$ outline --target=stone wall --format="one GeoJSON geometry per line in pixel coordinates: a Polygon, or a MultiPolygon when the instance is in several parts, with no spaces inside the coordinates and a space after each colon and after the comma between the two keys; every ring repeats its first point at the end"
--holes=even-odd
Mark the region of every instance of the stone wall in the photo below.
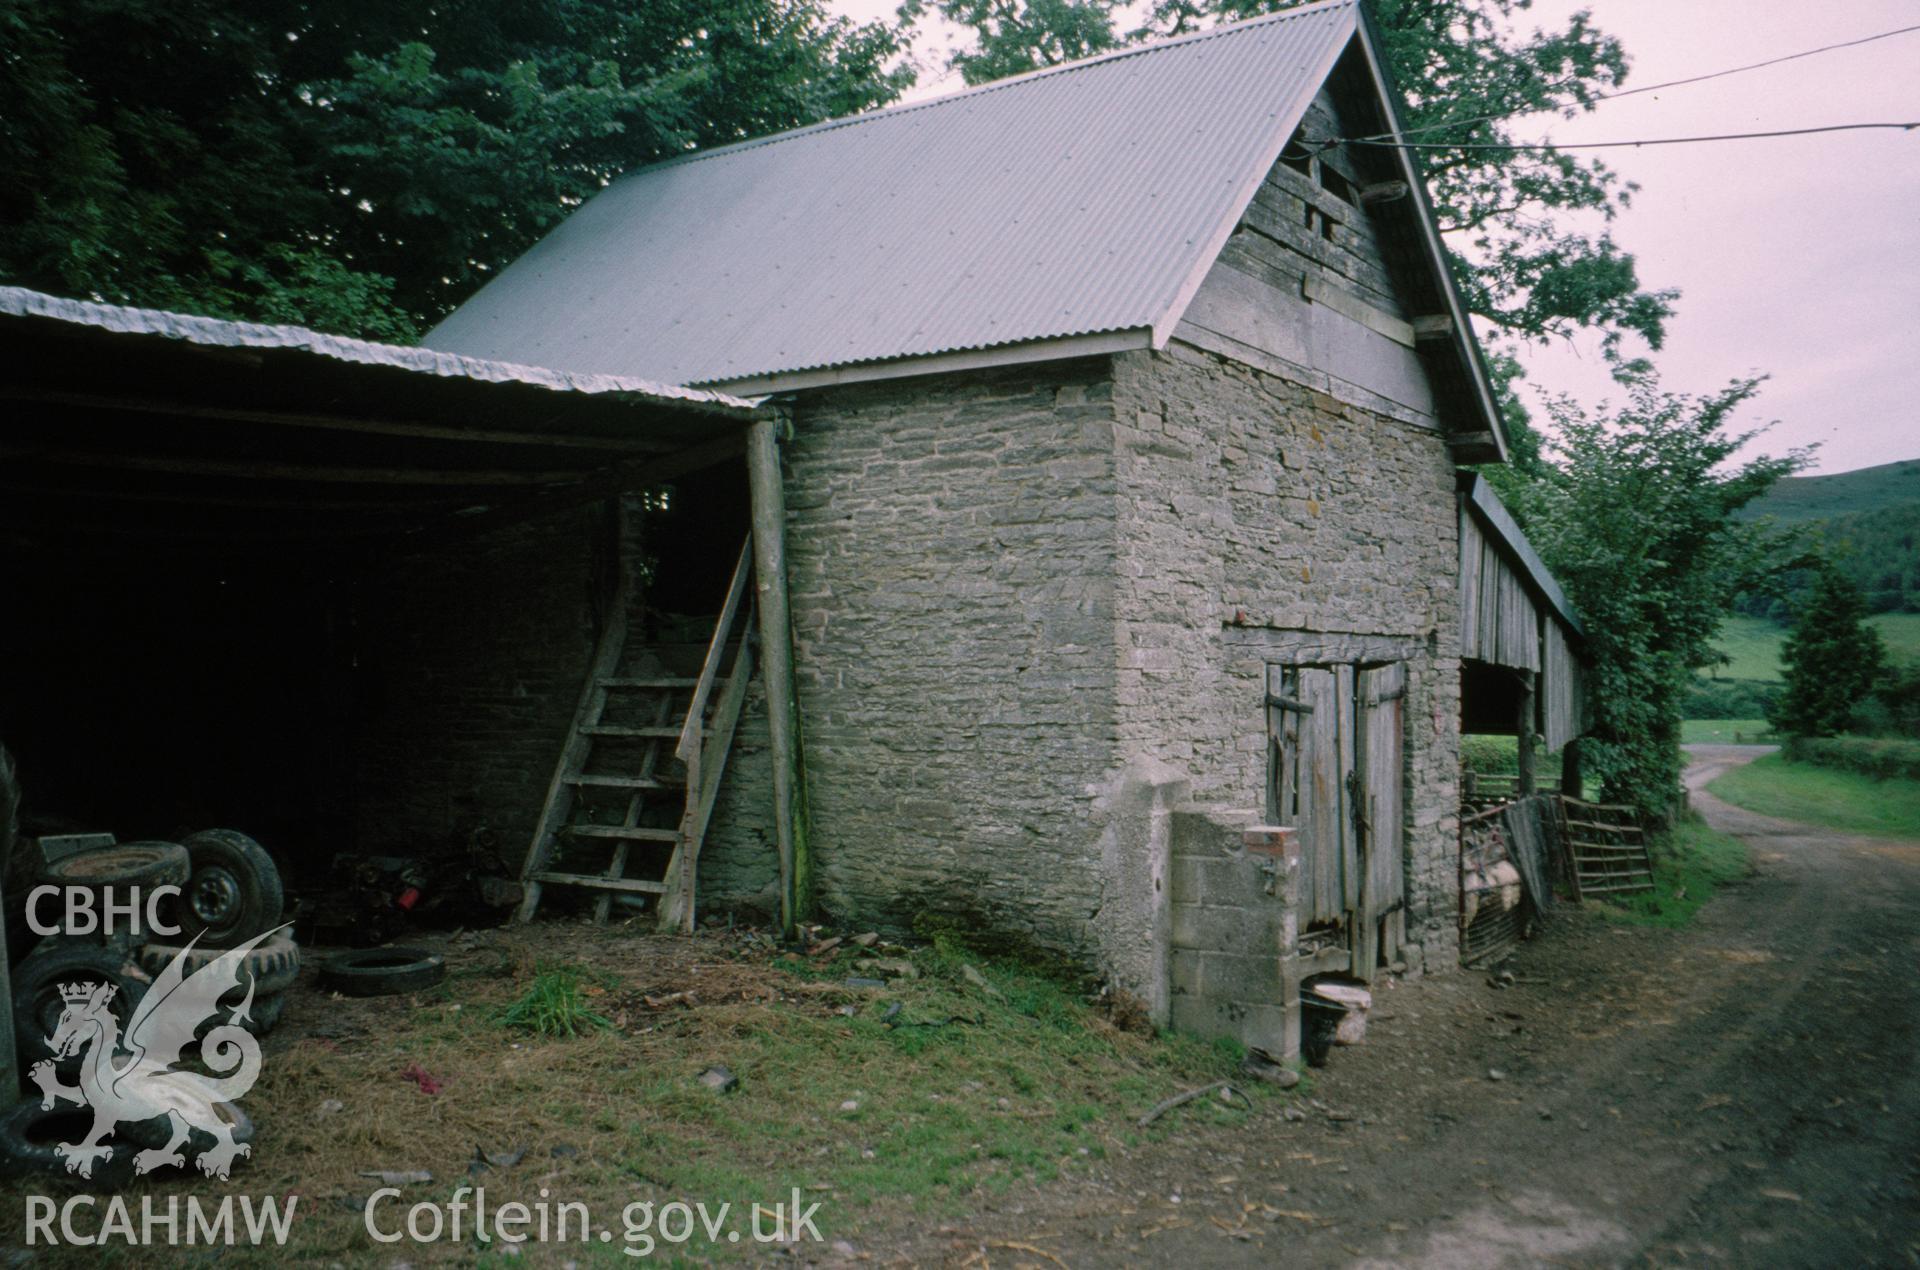
{"type": "Polygon", "coordinates": [[[1452,466],[1442,438],[1176,341],[1164,351],[1116,357],[1114,403],[1120,526],[1117,610],[1118,730],[1124,755],[1148,755],[1187,774],[1195,803],[1263,816],[1266,776],[1265,671],[1269,664],[1387,659],[1408,661],[1406,777],[1409,960],[1438,969],[1454,957],[1454,841],[1458,703],[1457,532],[1452,466]]]}
{"type": "MultiPolygon", "coordinates": [[[[786,448],[789,568],[819,906],[836,920],[902,929],[924,912],[948,913],[1094,962],[1104,900],[1100,840],[1117,777],[1114,741],[1114,450],[1106,361],[1094,360],[850,386],[808,393],[796,404],[795,435],[786,448]]],[[[774,861],[766,812],[768,773],[765,720],[757,698],[751,703],[701,863],[703,909],[767,901],[774,861]]]]}
{"type": "Polygon", "coordinates": [[[493,830],[510,870],[517,871],[541,808],[589,664],[595,633],[595,573],[611,551],[611,534],[601,509],[583,508],[510,526],[422,554],[398,557],[351,587],[352,641],[356,654],[353,748],[353,848],[368,852],[430,853],[463,841],[478,826],[493,830]]]}
{"type": "MultiPolygon", "coordinates": [[[[1167,1013],[1176,805],[1259,820],[1266,779],[1265,668],[1325,658],[1409,663],[1406,753],[1409,959],[1436,968],[1453,960],[1453,840],[1458,688],[1453,467],[1440,436],[1175,341],[1167,350],[1081,363],[855,385],[803,395],[788,456],[788,547],[820,904],[834,919],[902,928],[924,911],[949,911],[1066,951],[1100,967],[1167,1013]]],[[[702,906],[769,905],[775,864],[766,808],[765,724],[755,697],[702,860],[702,906]]]]}

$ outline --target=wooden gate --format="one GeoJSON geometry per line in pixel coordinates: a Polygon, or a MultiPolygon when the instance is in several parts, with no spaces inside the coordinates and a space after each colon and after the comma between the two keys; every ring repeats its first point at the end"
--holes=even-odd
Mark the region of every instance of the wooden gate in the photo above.
{"type": "Polygon", "coordinates": [[[1377,966],[1396,957],[1404,937],[1404,829],[1403,768],[1404,708],[1407,679],[1405,664],[1269,667],[1268,693],[1269,771],[1267,813],[1270,822],[1300,827],[1302,867],[1300,929],[1310,940],[1335,935],[1351,973],[1368,980],[1377,966]]]}

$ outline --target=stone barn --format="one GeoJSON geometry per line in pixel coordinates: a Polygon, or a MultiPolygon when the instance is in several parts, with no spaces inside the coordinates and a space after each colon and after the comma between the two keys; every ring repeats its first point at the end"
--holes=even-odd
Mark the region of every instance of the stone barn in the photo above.
{"type": "MultiPolygon", "coordinates": [[[[1070,957],[1145,998],[1161,1020],[1286,1048],[1292,982],[1303,974],[1448,967],[1455,961],[1461,654],[1459,467],[1504,458],[1501,423],[1416,170],[1405,151],[1361,142],[1397,129],[1395,95],[1358,2],[1330,2],[664,163],[616,180],[427,337],[434,350],[715,389],[781,410],[786,563],[803,776],[798,795],[815,905],[838,921],[903,928],[941,915],[1070,957]],[[1298,868],[1260,851],[1250,825],[1297,826],[1298,868]]],[[[768,904],[781,868],[767,786],[775,766],[763,697],[750,697],[699,864],[702,910],[768,904]]],[[[728,535],[655,539],[653,549],[732,560],[744,520],[728,535]]]]}

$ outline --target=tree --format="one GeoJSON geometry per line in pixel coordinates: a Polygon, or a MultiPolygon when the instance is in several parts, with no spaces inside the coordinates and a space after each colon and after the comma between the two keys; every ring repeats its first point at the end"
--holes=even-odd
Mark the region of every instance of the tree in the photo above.
{"type": "Polygon", "coordinates": [[[728,143],[889,102],[911,81],[911,69],[892,66],[904,44],[898,27],[832,16],[822,0],[536,0],[474,5],[411,0],[0,0],[0,155],[11,178],[0,192],[0,279],[51,291],[218,315],[298,322],[375,338],[404,339],[442,315],[620,171],[700,147],[728,143]]]}
{"type": "Polygon", "coordinates": [[[1734,513],[1807,461],[1806,451],[1734,463],[1735,455],[1760,431],[1728,432],[1732,415],[1758,391],[1759,380],[1738,380],[1716,394],[1700,398],[1663,392],[1651,368],[1638,362],[1621,370],[1628,400],[1609,416],[1594,416],[1564,397],[1548,403],[1554,426],[1539,479],[1508,482],[1502,494],[1546,564],[1569,593],[1585,627],[1590,730],[1582,745],[1583,768],[1602,783],[1606,798],[1656,816],[1668,813],[1678,788],[1680,711],[1696,669],[1713,661],[1711,641],[1734,594],[1772,566],[1779,536],[1766,526],[1735,520],[1734,513]]]}
{"type": "MultiPolygon", "coordinates": [[[[981,84],[1116,49],[1123,44],[1113,19],[1119,0],[934,0],[932,7],[948,21],[973,31],[977,37],[976,48],[954,50],[949,63],[970,84],[981,84]]],[[[908,0],[901,10],[902,17],[918,20],[927,10],[926,0],[908,0]]]]}
{"type": "MultiPolygon", "coordinates": [[[[1677,292],[1642,289],[1633,260],[1603,227],[1631,203],[1634,187],[1601,161],[1560,153],[1509,149],[1513,117],[1546,112],[1572,118],[1624,83],[1629,63],[1619,41],[1594,28],[1587,12],[1576,13],[1562,29],[1518,33],[1510,22],[1529,0],[1375,0],[1371,7],[1390,69],[1403,93],[1410,141],[1442,148],[1421,151],[1442,235],[1453,249],[1454,274],[1469,309],[1515,340],[1543,341],[1584,329],[1600,332],[1610,354],[1628,332],[1659,349],[1677,292]],[[1580,213],[1597,217],[1603,228],[1591,233],[1573,222],[1580,213]]],[[[939,12],[972,32],[977,49],[956,54],[951,61],[971,85],[1107,48],[1298,6],[1308,0],[1160,0],[1141,28],[1119,34],[1110,0],[936,0],[939,12]]],[[[1509,379],[1519,368],[1511,360],[1504,365],[1509,379]]]]}
{"type": "Polygon", "coordinates": [[[1818,570],[1814,590],[1801,608],[1781,655],[1786,688],[1768,720],[1778,730],[1796,737],[1831,737],[1847,730],[1855,711],[1873,689],[1885,666],[1885,651],[1878,631],[1865,624],[1866,606],[1860,587],[1830,562],[1818,570]]]}

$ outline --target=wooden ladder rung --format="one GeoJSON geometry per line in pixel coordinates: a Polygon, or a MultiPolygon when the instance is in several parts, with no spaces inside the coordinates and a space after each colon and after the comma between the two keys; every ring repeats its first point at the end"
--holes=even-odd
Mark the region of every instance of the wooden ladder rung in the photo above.
{"type": "Polygon", "coordinates": [[[678,842],[681,836],[676,829],[590,825],[574,825],[566,828],[563,832],[583,837],[636,841],[678,842]]]}
{"type": "Polygon", "coordinates": [[[612,689],[690,689],[698,685],[698,680],[693,678],[667,677],[602,677],[595,680],[600,687],[612,689]]]}
{"type": "Polygon", "coordinates": [[[613,775],[579,774],[564,778],[566,782],[575,786],[639,790],[660,790],[681,788],[681,782],[649,777],[629,777],[613,775]]]}
{"type": "Polygon", "coordinates": [[[664,894],[665,886],[663,882],[639,879],[611,878],[599,875],[541,871],[532,875],[534,880],[544,884],[565,885],[612,891],[619,891],[649,894],[664,894]]]}
{"type": "MultiPolygon", "coordinates": [[[[579,730],[582,735],[604,737],[651,738],[678,739],[682,733],[682,728],[666,726],[642,726],[595,724],[581,726],[579,730]]],[[[709,730],[701,729],[702,737],[709,735],[709,730]]]]}

